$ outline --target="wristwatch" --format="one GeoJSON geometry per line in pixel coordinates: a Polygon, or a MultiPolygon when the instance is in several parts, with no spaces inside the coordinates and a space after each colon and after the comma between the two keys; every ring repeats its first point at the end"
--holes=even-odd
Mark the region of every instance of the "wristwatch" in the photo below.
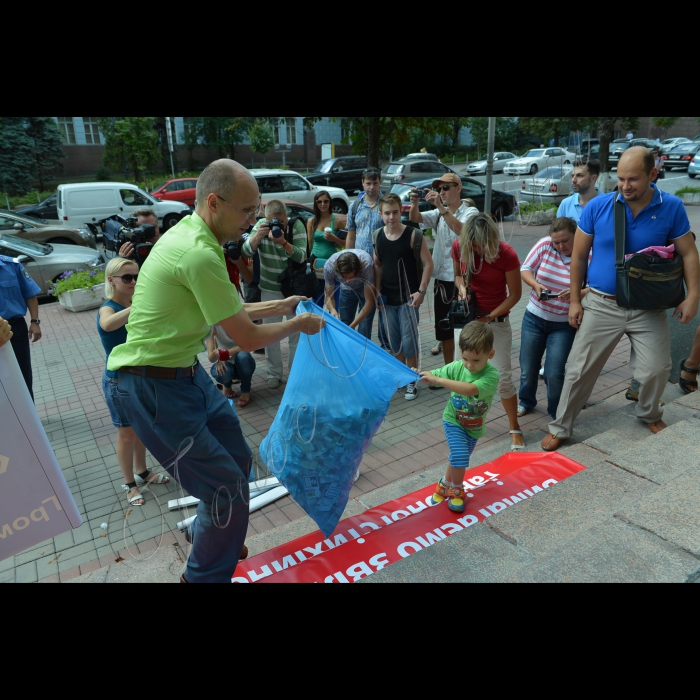
{"type": "Polygon", "coordinates": [[[427,291],[424,291],[419,289],[418,292],[420,294],[424,297],[428,296],[427,295],[427,291]]]}
{"type": "Polygon", "coordinates": [[[30,323],[40,325],[40,323],[41,323],[39,319],[31,319],[30,323]]]}

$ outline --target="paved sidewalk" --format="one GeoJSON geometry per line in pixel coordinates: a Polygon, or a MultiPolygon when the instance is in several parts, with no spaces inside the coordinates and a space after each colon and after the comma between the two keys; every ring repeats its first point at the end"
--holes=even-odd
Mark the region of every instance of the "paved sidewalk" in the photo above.
{"type": "MultiPolygon", "coordinates": [[[[115,563],[116,558],[127,560],[166,545],[178,545],[187,551],[186,541],[175,528],[187,515],[183,512],[168,513],[166,501],[183,495],[175,482],[146,494],[146,507],[128,510],[121,486],[122,480],[115,453],[116,430],[112,427],[100,387],[105,357],[96,330],[96,312],[72,313],[55,304],[41,306],[43,338],[33,349],[36,406],[85,523],[81,527],[0,563],[0,582],[65,582],[115,563]],[[100,529],[103,523],[108,523],[108,530],[100,529]]],[[[353,499],[411,474],[445,462],[448,452],[442,429],[442,415],[448,394],[443,391],[433,392],[421,387],[419,399],[408,403],[400,393],[393,398],[388,416],[362,463],[362,475],[351,494],[353,499]]],[[[258,447],[269,431],[284,390],[268,390],[265,357],[255,356],[258,365],[253,384],[253,404],[239,412],[243,431],[252,449],[258,447]]],[[[625,389],[629,382],[629,341],[622,340],[599,379],[589,403],[594,404],[625,389]]],[[[289,496],[251,516],[249,537],[297,520],[305,515],[289,496]]],[[[524,229],[507,221],[505,235],[522,257],[548,231],[543,227],[524,229]]],[[[442,367],[442,357],[434,358],[429,351],[434,345],[432,308],[429,313],[425,305],[420,326],[423,369],[442,367]]],[[[490,415],[487,437],[478,444],[480,450],[508,436],[509,426],[500,402],[495,404],[490,415]]],[[[547,424],[544,384],[540,386],[538,409],[522,421],[524,431],[534,431],[547,424]]],[[[520,328],[527,301],[527,294],[513,312],[514,343],[513,352],[514,367],[519,368],[520,328]]],[[[203,353],[199,358],[207,372],[210,366],[203,353]]]]}

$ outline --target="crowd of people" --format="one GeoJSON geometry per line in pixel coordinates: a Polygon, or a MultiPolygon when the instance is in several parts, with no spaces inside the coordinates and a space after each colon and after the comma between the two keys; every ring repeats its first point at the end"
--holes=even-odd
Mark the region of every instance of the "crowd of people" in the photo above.
{"type": "MultiPolygon", "coordinates": [[[[117,452],[129,505],[145,504],[138,486],[166,484],[172,476],[200,501],[190,536],[194,544],[182,583],[227,582],[245,549],[252,456],[236,414],[250,403],[256,352],[266,351],[269,388],[278,389],[285,379],[280,342],[288,338],[290,371],[300,333],[318,334],[326,324],[320,314],[295,314],[302,297],[284,295],[280,279],[284,271],[298,265],[317,280],[316,303],[371,342],[376,315],[380,346],[411,368],[419,366],[419,318],[432,282],[437,351],[443,353],[444,369],[417,373],[419,381],[403,388],[406,400],[416,400],[420,383],[450,392],[443,418],[450,454],[448,469],[432,499],[462,513],[465,503],[463,479],[478,440],[486,434],[487,414],[498,395],[509,420],[512,451],[523,451],[526,443],[518,420],[536,407],[538,379],[543,363],[551,425],[541,447],[556,451],[573,433],[573,426],[605,363],[624,334],[631,339],[637,415],[656,434],[665,428],[661,397],[670,374],[670,335],[666,310],[636,311],[617,306],[613,211],[618,200],[626,205],[628,254],[653,246],[673,246],[683,260],[687,295],[674,314],[685,325],[696,316],[700,297],[700,260],[686,212],[680,200],[653,185],[658,173],[652,152],[632,147],[622,156],[618,169],[619,192],[607,195],[595,189],[601,166],[594,160],[578,160],[573,171],[573,195],[562,204],[548,236],[538,242],[524,261],[501,237],[497,221],[462,199],[462,179],[450,173],[435,181],[427,192],[411,192],[410,225],[403,224],[401,198],[380,193],[381,172],[372,168],[363,173],[362,192],[346,217],[332,213],[329,193],[318,191],[309,223],[289,219],[283,202],[268,201],[261,219],[257,182],[243,166],[226,159],[211,164],[198,179],[196,211],[159,239],[140,270],[126,249],[106,266],[106,302],[98,312],[97,327],[105,349],[104,395],[118,433],[117,452]],[[519,390],[513,377],[511,312],[523,296],[523,282],[532,292],[522,325],[519,390]],[[445,324],[455,299],[468,302],[473,317],[462,329],[445,324]],[[168,474],[151,474],[146,465],[148,449],[168,474]],[[196,356],[205,349],[211,365],[211,379],[203,374],[196,356]],[[419,211],[422,196],[435,207],[431,212],[419,211]],[[435,232],[432,254],[422,231],[435,232]]],[[[21,334],[23,343],[40,331],[16,323],[37,294],[20,265],[0,258],[0,271],[18,284],[10,323],[0,318],[0,346],[21,334]]],[[[682,365],[681,387],[696,392],[700,352],[700,330],[694,348],[682,365]]]]}

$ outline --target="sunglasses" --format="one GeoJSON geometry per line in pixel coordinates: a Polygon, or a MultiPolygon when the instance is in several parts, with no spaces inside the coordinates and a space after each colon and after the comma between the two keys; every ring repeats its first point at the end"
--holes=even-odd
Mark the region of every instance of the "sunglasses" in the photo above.
{"type": "Polygon", "coordinates": [[[330,205],[332,201],[328,200],[317,200],[317,204],[322,205],[330,205]]]}
{"type": "Polygon", "coordinates": [[[363,172],[363,177],[365,178],[375,176],[380,176],[381,174],[381,170],[374,168],[370,168],[372,169],[368,169],[363,172]]]}
{"type": "Polygon", "coordinates": [[[444,192],[448,192],[455,185],[443,185],[436,188],[436,191],[440,192],[440,191],[444,192]]]}
{"type": "Polygon", "coordinates": [[[120,278],[125,284],[129,284],[133,281],[136,282],[138,278],[138,274],[134,275],[128,274],[124,275],[114,275],[111,277],[120,278]]]}

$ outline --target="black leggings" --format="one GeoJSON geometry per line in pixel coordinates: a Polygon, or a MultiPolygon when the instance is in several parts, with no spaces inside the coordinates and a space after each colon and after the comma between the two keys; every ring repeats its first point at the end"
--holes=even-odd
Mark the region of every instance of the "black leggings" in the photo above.
{"type": "Polygon", "coordinates": [[[30,343],[27,324],[23,317],[8,320],[12,329],[13,335],[10,341],[26,384],[33,401],[34,401],[33,388],[33,380],[30,349],[30,343]]]}

